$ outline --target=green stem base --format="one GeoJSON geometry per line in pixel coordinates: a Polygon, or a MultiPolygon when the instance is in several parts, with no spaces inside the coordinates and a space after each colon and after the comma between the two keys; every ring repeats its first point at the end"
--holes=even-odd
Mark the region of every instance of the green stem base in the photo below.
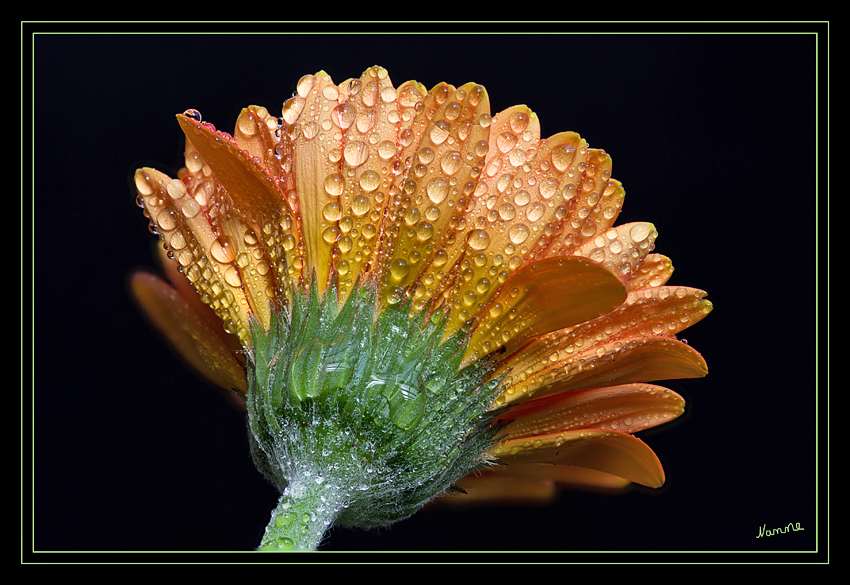
{"type": "Polygon", "coordinates": [[[258,551],[312,551],[317,549],[325,534],[339,514],[343,501],[336,487],[320,480],[307,479],[299,484],[291,485],[284,490],[267,526],[258,551]]]}

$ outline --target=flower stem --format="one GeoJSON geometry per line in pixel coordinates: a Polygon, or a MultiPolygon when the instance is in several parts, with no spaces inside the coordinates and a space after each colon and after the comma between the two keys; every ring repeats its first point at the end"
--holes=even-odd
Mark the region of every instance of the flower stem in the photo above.
{"type": "Polygon", "coordinates": [[[343,502],[338,489],[329,483],[308,479],[299,484],[287,486],[272,514],[259,548],[260,551],[312,551],[317,549],[325,533],[339,514],[343,502]]]}

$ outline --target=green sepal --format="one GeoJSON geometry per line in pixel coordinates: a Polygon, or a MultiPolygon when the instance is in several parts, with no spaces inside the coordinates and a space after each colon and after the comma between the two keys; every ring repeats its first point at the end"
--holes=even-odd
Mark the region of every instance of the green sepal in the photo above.
{"type": "Polygon", "coordinates": [[[372,283],[357,284],[341,307],[334,282],[322,296],[313,280],[308,291],[292,290],[289,306],[276,308],[268,331],[252,323],[253,352],[249,364],[248,418],[254,459],[260,471],[281,490],[288,502],[319,478],[327,498],[339,503],[333,519],[340,524],[367,527],[386,525],[406,517],[486,462],[486,452],[497,441],[496,411],[490,408],[500,391],[501,379],[493,377],[493,360],[485,358],[459,370],[470,333],[468,326],[444,340],[446,316],[413,313],[411,300],[378,310],[380,297],[372,283]]]}

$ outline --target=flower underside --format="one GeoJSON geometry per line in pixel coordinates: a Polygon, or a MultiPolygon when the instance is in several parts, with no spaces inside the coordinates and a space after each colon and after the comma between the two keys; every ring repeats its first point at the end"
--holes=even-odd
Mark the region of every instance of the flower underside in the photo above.
{"type": "Polygon", "coordinates": [[[673,268],[668,258],[653,252],[657,232],[649,222],[613,226],[623,202],[623,186],[611,177],[611,158],[570,131],[541,140],[538,116],[522,105],[491,116],[486,91],[478,84],[424,86],[411,80],[395,88],[381,67],[336,86],[324,72],[302,78],[279,118],[256,105],[242,110],[232,135],[217,131],[193,109],[176,117],[186,137],[185,167],[175,180],[150,167],[136,172],[139,200],[168,251],[172,285],[142,273],[132,281],[137,299],[189,362],[217,383],[245,397],[256,464],[283,493],[266,535],[269,546],[299,546],[299,530],[321,537],[323,520],[372,527],[401,519],[457,484],[461,500],[543,497],[555,483],[619,487],[631,481],[657,487],[665,480],[656,456],[634,433],[677,417],[684,407],[680,396],[648,381],[706,375],[703,357],[675,336],[712,310],[702,290],[666,285],[673,268]],[[304,526],[292,514],[305,502],[324,511],[304,526]]]}

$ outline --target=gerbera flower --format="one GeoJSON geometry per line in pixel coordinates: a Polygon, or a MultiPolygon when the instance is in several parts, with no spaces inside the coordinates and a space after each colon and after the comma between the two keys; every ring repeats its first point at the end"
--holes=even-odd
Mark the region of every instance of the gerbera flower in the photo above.
{"type": "Polygon", "coordinates": [[[491,116],[486,90],[473,82],[457,88],[442,82],[429,91],[413,80],[394,88],[385,69],[376,66],[337,86],[325,72],[303,77],[279,117],[256,105],[242,110],[232,135],[217,130],[192,109],[176,117],[186,137],[185,167],[175,180],[149,167],[135,173],[138,198],[168,254],[172,285],[143,272],[133,278],[133,291],[147,312],[190,363],[245,402],[254,462],[282,493],[261,545],[267,549],[316,549],[330,523],[370,527],[396,522],[439,496],[468,500],[542,497],[557,483],[618,486],[633,482],[658,487],[665,479],[657,457],[634,433],[675,418],[684,410],[681,396],[647,381],[702,376],[708,371],[702,357],[674,336],[706,315],[712,307],[699,289],[665,285],[673,269],[667,257],[652,253],[657,232],[648,222],[614,226],[623,201],[623,187],[611,177],[611,158],[570,131],[541,140],[538,117],[525,106],[517,106],[491,116]]]}

